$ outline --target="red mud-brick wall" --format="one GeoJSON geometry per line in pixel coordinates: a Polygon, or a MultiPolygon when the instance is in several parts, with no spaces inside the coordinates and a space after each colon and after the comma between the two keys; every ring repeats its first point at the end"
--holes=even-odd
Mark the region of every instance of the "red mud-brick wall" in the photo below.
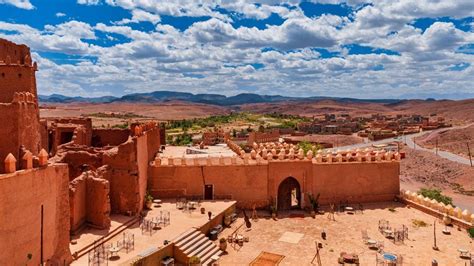
{"type": "MultiPolygon", "coordinates": [[[[9,120],[0,127],[0,137],[3,141],[0,141],[0,160],[3,162],[8,153],[12,153],[17,160],[17,170],[20,162],[19,153],[20,145],[24,145],[26,149],[31,151],[33,155],[37,155],[42,147],[38,112],[35,104],[31,103],[22,102],[22,103],[0,104],[0,113],[4,115],[9,120]]],[[[4,166],[2,162],[0,165],[0,173],[4,173],[4,166]]]]}
{"type": "Polygon", "coordinates": [[[138,204],[138,211],[142,211],[144,202],[143,204],[145,194],[147,189],[148,169],[149,160],[148,159],[149,154],[148,153],[148,141],[149,135],[145,133],[144,135],[134,138],[135,146],[136,144],[137,153],[138,179],[138,200],[137,198],[138,204]]]}
{"type": "Polygon", "coordinates": [[[86,188],[87,192],[86,203],[87,214],[86,217],[87,222],[99,228],[106,228],[110,227],[111,220],[110,219],[110,205],[109,194],[110,188],[109,183],[106,179],[97,178],[91,175],[86,178],[86,188]]]}
{"type": "Polygon", "coordinates": [[[149,185],[149,189],[153,196],[161,198],[172,198],[182,195],[172,195],[175,193],[181,191],[185,194],[181,196],[204,196],[204,184],[214,185],[214,194],[215,198],[224,197],[230,197],[238,202],[239,207],[251,208],[254,203],[261,207],[268,205],[268,189],[267,185],[268,177],[267,165],[230,165],[228,166],[188,166],[184,167],[180,166],[168,167],[150,167],[149,185]]]}
{"type": "Polygon", "coordinates": [[[128,141],[108,151],[103,154],[103,165],[109,165],[110,185],[110,198],[111,208],[113,213],[121,213],[126,214],[127,212],[138,213],[138,198],[139,190],[137,155],[136,146],[132,138],[128,140],[128,141]]]}
{"type": "Polygon", "coordinates": [[[400,188],[399,183],[399,162],[381,162],[379,163],[351,163],[331,164],[313,164],[313,171],[314,180],[312,189],[313,193],[320,193],[320,200],[321,204],[336,203],[343,201],[347,201],[355,203],[360,202],[371,202],[393,200],[396,195],[399,195],[400,188]]]}
{"type": "Polygon", "coordinates": [[[44,222],[43,247],[44,261],[56,265],[62,264],[64,260],[68,263],[72,260],[69,248],[69,233],[70,221],[69,217],[68,172],[67,166],[63,164],[57,164],[46,167],[14,172],[13,174],[0,175],[0,265],[21,265],[26,263],[28,253],[32,253],[32,258],[27,264],[36,265],[40,264],[40,238],[41,216],[41,204],[44,208],[44,222]]]}
{"type": "Polygon", "coordinates": [[[92,145],[97,147],[101,147],[109,145],[112,146],[116,146],[126,142],[130,135],[130,130],[128,129],[93,129],[92,134],[92,145]]]}
{"type": "Polygon", "coordinates": [[[86,181],[84,175],[81,175],[70,182],[69,187],[70,212],[70,218],[71,232],[76,232],[86,221],[86,196],[87,198],[86,189],[86,181]]]}
{"type": "Polygon", "coordinates": [[[147,137],[148,157],[148,161],[150,161],[154,160],[156,154],[159,150],[161,145],[165,145],[165,144],[161,139],[161,134],[165,134],[163,129],[163,133],[160,127],[157,127],[153,129],[146,132],[147,137]]]}
{"type": "Polygon", "coordinates": [[[308,207],[307,193],[320,194],[320,204],[325,204],[342,201],[357,202],[364,202],[392,200],[399,192],[399,162],[321,164],[314,164],[310,161],[272,161],[265,165],[185,166],[150,166],[148,187],[153,196],[161,198],[174,198],[182,196],[203,196],[205,183],[214,185],[214,198],[229,197],[237,201],[238,207],[251,208],[255,203],[257,207],[264,207],[268,205],[271,198],[276,202],[278,195],[278,189],[281,183],[288,177],[293,177],[298,181],[302,194],[302,207],[308,207]]]}
{"type": "Polygon", "coordinates": [[[110,225],[110,203],[109,194],[110,188],[108,179],[109,177],[104,178],[103,174],[105,169],[101,167],[101,171],[88,171],[83,173],[78,177],[71,181],[69,187],[70,208],[71,220],[71,231],[74,235],[86,222],[90,225],[96,228],[108,228],[110,225]]]}

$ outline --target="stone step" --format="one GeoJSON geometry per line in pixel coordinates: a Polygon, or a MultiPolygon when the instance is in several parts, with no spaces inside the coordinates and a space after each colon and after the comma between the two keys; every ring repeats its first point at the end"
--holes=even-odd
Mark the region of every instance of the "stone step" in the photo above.
{"type": "Polygon", "coordinates": [[[199,246],[196,246],[196,248],[188,254],[186,254],[190,256],[188,257],[197,256],[201,258],[202,255],[206,253],[205,252],[209,250],[214,246],[216,246],[211,241],[207,239],[204,243],[199,246]]]}
{"type": "Polygon", "coordinates": [[[190,235],[192,233],[198,230],[194,229],[196,228],[191,228],[189,229],[176,237],[176,238],[173,239],[172,242],[176,243],[190,235]]]}
{"type": "Polygon", "coordinates": [[[201,260],[203,266],[208,266],[212,265],[212,263],[216,262],[211,258],[215,255],[216,255],[220,257],[223,253],[224,252],[219,249],[215,250],[217,251],[211,252],[210,252],[204,256],[203,260],[201,260]]]}
{"type": "Polygon", "coordinates": [[[209,241],[205,235],[201,234],[199,236],[190,241],[185,245],[184,245],[180,248],[183,252],[185,254],[189,254],[191,253],[199,247],[203,245],[208,241],[209,241]]]}
{"type": "Polygon", "coordinates": [[[196,231],[186,237],[182,239],[174,245],[178,248],[184,251],[185,248],[183,247],[189,247],[189,244],[193,244],[196,239],[196,238],[200,238],[201,233],[198,231],[196,231]]]}
{"type": "Polygon", "coordinates": [[[197,256],[203,261],[207,260],[210,256],[210,254],[214,253],[218,248],[213,242],[209,241],[210,245],[204,249],[199,253],[195,256],[197,256]]]}
{"type": "Polygon", "coordinates": [[[201,234],[199,231],[193,231],[192,233],[186,236],[180,240],[176,242],[175,241],[175,246],[180,249],[181,249],[182,246],[186,244],[190,241],[197,237],[201,234]]]}

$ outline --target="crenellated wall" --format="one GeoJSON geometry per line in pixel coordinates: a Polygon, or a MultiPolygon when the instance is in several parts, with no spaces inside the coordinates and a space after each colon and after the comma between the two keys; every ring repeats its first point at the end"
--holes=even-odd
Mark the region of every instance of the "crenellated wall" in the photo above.
{"type": "Polygon", "coordinates": [[[53,164],[27,170],[22,170],[9,174],[0,175],[0,265],[38,265],[40,261],[41,231],[41,205],[43,205],[44,218],[43,225],[43,252],[44,260],[49,265],[57,265],[70,262],[72,258],[69,249],[69,232],[70,220],[69,216],[68,175],[68,167],[64,164],[53,164]],[[32,254],[32,259],[27,261],[27,254],[32,254]]]}
{"type": "Polygon", "coordinates": [[[203,197],[205,184],[212,184],[214,188],[214,197],[231,199],[236,200],[239,207],[250,208],[255,204],[259,207],[267,206],[271,199],[275,200],[278,195],[278,189],[283,180],[289,177],[295,178],[301,187],[302,197],[302,207],[307,206],[307,193],[321,194],[320,200],[321,204],[336,203],[340,201],[363,202],[392,200],[399,192],[399,160],[388,160],[377,162],[324,162],[318,163],[315,159],[271,160],[245,158],[201,158],[197,159],[167,158],[158,158],[150,165],[148,187],[153,196],[160,198],[174,198],[182,196],[203,197]]]}

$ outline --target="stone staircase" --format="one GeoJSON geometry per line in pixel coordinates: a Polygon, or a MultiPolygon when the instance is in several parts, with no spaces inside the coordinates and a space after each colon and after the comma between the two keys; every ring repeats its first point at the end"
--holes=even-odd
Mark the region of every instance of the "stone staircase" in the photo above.
{"type": "Polygon", "coordinates": [[[202,265],[212,265],[213,262],[216,262],[211,258],[214,256],[220,256],[223,252],[210,240],[202,233],[196,229],[192,228],[179,236],[174,240],[175,246],[175,257],[186,258],[186,264],[193,255],[199,257],[202,265]]]}

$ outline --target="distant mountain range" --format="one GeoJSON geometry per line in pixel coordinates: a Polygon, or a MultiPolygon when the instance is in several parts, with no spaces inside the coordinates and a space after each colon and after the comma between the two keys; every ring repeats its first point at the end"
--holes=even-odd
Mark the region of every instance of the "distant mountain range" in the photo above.
{"type": "Polygon", "coordinates": [[[71,103],[75,102],[98,103],[129,102],[137,102],[156,103],[176,100],[197,103],[209,104],[223,106],[227,106],[247,104],[258,103],[268,103],[286,101],[307,101],[328,100],[332,100],[340,102],[369,102],[376,103],[395,104],[404,100],[392,99],[358,99],[352,98],[322,97],[318,96],[312,97],[291,97],[276,95],[263,95],[248,93],[244,93],[229,97],[217,94],[195,94],[182,92],[164,91],[154,91],[156,92],[142,93],[137,93],[125,95],[121,97],[107,96],[93,98],[79,97],[71,97],[57,94],[53,94],[49,96],[39,95],[39,99],[40,103],[71,103]]]}

